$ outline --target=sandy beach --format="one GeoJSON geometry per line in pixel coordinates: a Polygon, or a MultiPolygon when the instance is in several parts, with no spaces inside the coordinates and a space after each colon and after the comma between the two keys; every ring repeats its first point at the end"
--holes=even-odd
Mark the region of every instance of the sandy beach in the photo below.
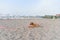
{"type": "Polygon", "coordinates": [[[39,19],[36,18],[32,19],[3,19],[5,20],[1,19],[0,22],[0,28],[1,26],[0,31],[0,40],[60,40],[60,19],[39,19]],[[38,23],[40,26],[41,27],[32,28],[28,28],[30,22],[38,23]]]}

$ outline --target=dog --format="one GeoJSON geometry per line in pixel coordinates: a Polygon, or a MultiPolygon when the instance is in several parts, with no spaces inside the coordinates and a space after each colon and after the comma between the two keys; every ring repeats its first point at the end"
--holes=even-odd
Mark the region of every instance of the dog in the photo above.
{"type": "Polygon", "coordinates": [[[29,25],[29,28],[33,28],[41,26],[40,25],[36,23],[31,22],[29,25]]]}

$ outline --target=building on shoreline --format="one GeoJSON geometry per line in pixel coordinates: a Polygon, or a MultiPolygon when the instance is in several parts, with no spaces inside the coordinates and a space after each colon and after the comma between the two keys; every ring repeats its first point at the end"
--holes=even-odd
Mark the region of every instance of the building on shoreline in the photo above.
{"type": "Polygon", "coordinates": [[[56,14],[56,16],[60,16],[60,14],[56,14]]]}

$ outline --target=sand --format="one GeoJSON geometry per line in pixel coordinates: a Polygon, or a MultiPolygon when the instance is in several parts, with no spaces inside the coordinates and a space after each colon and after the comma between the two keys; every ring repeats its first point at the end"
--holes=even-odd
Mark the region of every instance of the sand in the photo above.
{"type": "Polygon", "coordinates": [[[0,22],[0,27],[1,25],[0,32],[0,40],[60,40],[60,19],[40,19],[34,18],[36,19],[3,19],[5,20],[1,19],[0,22]],[[30,22],[38,23],[40,26],[41,27],[31,28],[28,27],[30,22]],[[3,27],[5,28],[2,28],[3,27]]]}

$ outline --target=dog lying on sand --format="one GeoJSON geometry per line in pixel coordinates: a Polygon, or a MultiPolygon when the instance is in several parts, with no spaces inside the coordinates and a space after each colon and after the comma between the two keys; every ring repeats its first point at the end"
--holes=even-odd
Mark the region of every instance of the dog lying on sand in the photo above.
{"type": "Polygon", "coordinates": [[[33,28],[41,26],[40,25],[36,23],[31,22],[29,25],[29,28],[33,28]]]}

